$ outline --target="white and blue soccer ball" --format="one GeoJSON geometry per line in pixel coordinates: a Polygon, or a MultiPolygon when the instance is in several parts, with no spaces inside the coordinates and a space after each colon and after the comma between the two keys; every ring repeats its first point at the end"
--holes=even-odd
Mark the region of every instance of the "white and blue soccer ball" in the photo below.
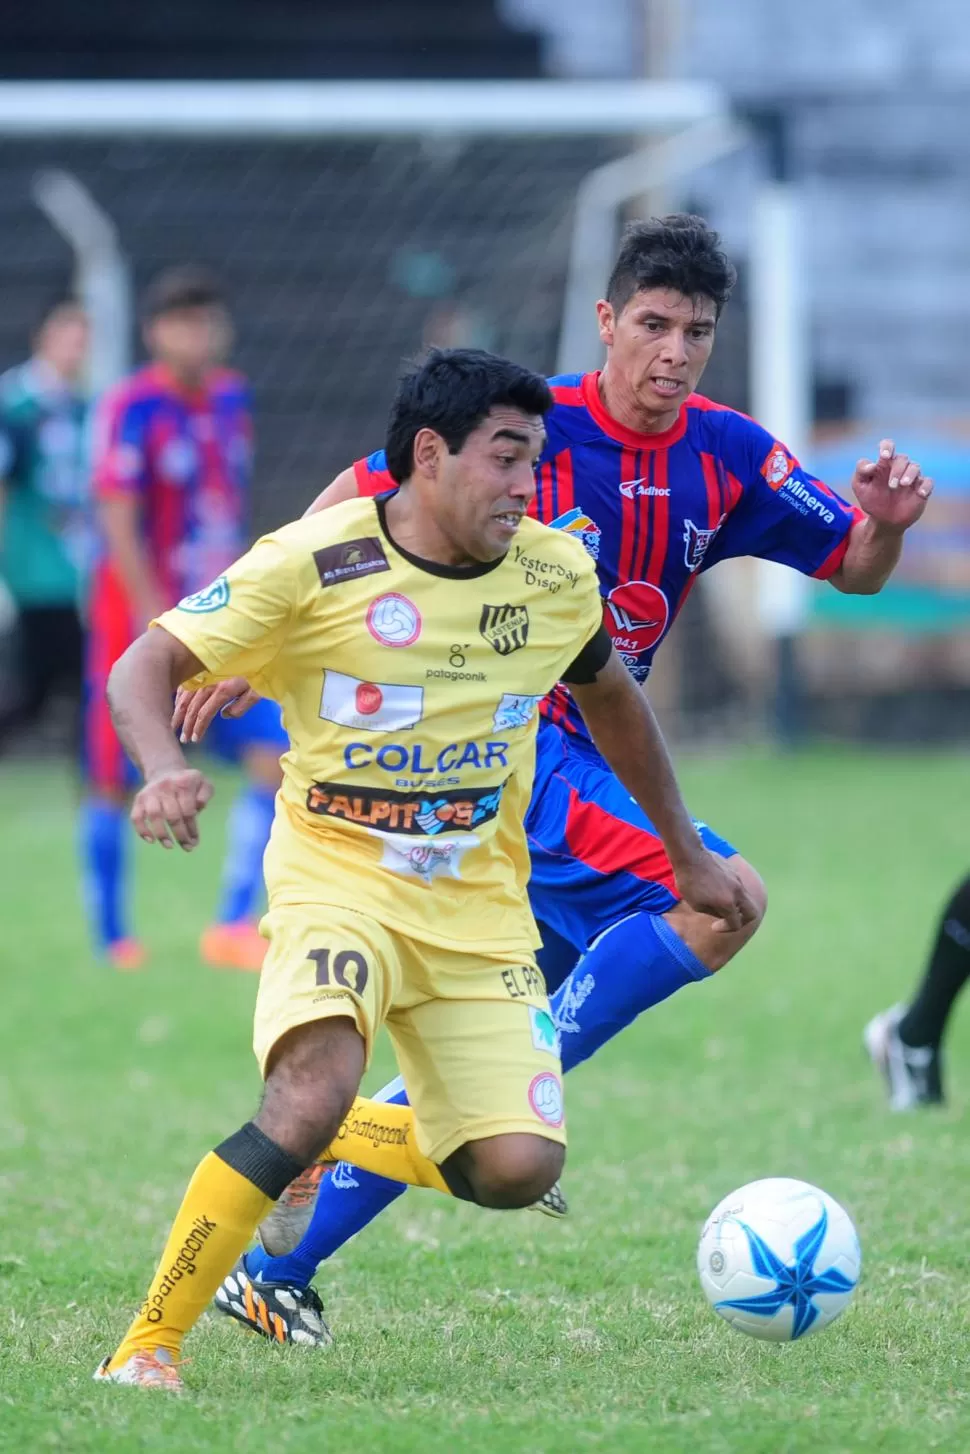
{"type": "Polygon", "coordinates": [[[736,1329],[757,1338],[772,1341],[791,1341],[823,1329],[840,1316],[852,1297],[861,1272],[861,1250],[854,1224],[844,1208],[820,1188],[790,1178],[769,1178],[747,1184],[723,1199],[713,1210],[702,1231],[697,1254],[698,1273],[705,1294],[715,1311],[736,1329]]]}

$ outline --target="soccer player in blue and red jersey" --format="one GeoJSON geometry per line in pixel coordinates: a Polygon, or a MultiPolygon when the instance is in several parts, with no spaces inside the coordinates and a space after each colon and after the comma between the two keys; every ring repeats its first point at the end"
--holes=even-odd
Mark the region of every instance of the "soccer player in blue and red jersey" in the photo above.
{"type": "MultiPolygon", "coordinates": [[[[82,848],[94,936],[107,958],[119,968],[136,968],[144,952],[128,926],[124,876],[125,801],[136,779],[113,728],[104,692],[112,665],[154,617],[212,582],[245,549],[253,442],[250,393],[243,377],[221,366],[231,339],[230,320],[218,281],[200,267],[180,267],[162,274],[150,287],[144,305],[144,336],[152,361],[108,391],[100,403],[95,423],[93,489],[103,544],[90,592],[84,763],[89,793],[82,810],[82,848]]],[[[279,758],[287,745],[276,706],[264,701],[255,718],[217,723],[213,748],[226,759],[243,762],[249,780],[231,810],[222,899],[216,922],[203,934],[202,953],[209,963],[236,968],[259,968],[265,948],[251,917],[262,886],[262,854],[268,837],[280,775],[279,758]]],[[[207,603],[200,595],[195,610],[204,611],[207,603]]]]}
{"type": "MultiPolygon", "coordinates": [[[[932,486],[916,466],[883,440],[877,461],[860,461],[851,484],[859,506],[852,506],[802,469],[785,446],[754,421],[696,393],[735,274],[715,235],[699,218],[677,215],[630,227],[597,313],[608,360],[600,372],[551,380],[555,406],[547,419],[547,442],[538,471],[537,514],[543,522],[576,534],[596,560],[606,623],[616,649],[637,681],[646,681],[653,658],[700,573],[728,557],[751,556],[784,564],[851,594],[877,592],[899,559],[903,532],[921,516],[932,486]]],[[[724,967],[756,931],[766,900],[760,876],[729,843],[704,825],[704,842],[730,860],[759,909],[758,920],[730,934],[684,905],[657,834],[595,750],[566,688],[560,687],[543,703],[535,782],[527,822],[532,868],[529,897],[545,941],[541,957],[561,1038],[564,1071],[580,1063],[647,1008],[724,967]]],[[[276,1300],[276,1289],[307,1288],[319,1260],[330,1255],[404,1188],[343,1163],[324,1178],[307,1234],[288,1256],[249,1253],[242,1274],[259,1281],[252,1290],[287,1321],[293,1297],[276,1300]]],[[[357,494],[393,489],[380,451],[345,471],[314,503],[313,510],[357,494]]],[[[241,687],[236,682],[197,709],[202,723],[241,687]]],[[[238,1317],[242,1304],[226,1288],[218,1304],[238,1317]]],[[[270,1247],[290,1240],[278,1223],[265,1231],[270,1247]]],[[[382,1098],[401,1102],[405,1091],[395,1082],[382,1098]]],[[[456,643],[454,677],[460,683],[460,643],[456,643]]],[[[549,580],[550,589],[569,590],[569,581],[549,580]]],[[[523,573],[542,569],[523,555],[523,573]]]]}

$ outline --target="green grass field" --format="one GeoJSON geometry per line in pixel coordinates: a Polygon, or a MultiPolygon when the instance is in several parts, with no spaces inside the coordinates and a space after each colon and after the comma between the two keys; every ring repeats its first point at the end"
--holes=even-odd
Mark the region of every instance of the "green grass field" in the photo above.
{"type": "MultiPolygon", "coordinates": [[[[318,1282],[339,1340],[331,1350],[274,1349],[211,1316],[189,1338],[186,1399],[94,1386],[89,1377],[139,1301],[187,1177],[201,1154],[252,1114],[258,1087],[248,1042],[254,980],[201,969],[194,948],[215,892],[227,781],[204,823],[208,841],[190,861],[134,843],[140,925],[154,952],[149,972],[124,978],[96,964],[85,945],[73,860],[73,785],[59,769],[10,767],[0,777],[3,826],[0,1072],[0,1449],[232,1451],[319,1449],[371,1454],[587,1450],[767,1454],[813,1451],[970,1449],[967,1096],[970,1085],[970,1018],[960,1018],[950,1044],[951,1104],[943,1113],[891,1119],[859,1043],[865,1018],[907,990],[924,953],[941,896],[967,866],[970,759],[831,752],[790,759],[744,756],[683,766],[693,805],[759,865],[769,885],[770,915],[756,942],[717,982],[683,992],[570,1077],[569,1219],[560,1225],[528,1213],[492,1214],[415,1191],[329,1265],[318,1282]],[[760,1345],[729,1330],[702,1301],[693,1266],[697,1230],[712,1204],[737,1184],[771,1173],[817,1180],[855,1214],[864,1250],[863,1286],[835,1328],[795,1346],[760,1345]]],[[[385,1046],[372,1085],[392,1070],[385,1046]]]]}

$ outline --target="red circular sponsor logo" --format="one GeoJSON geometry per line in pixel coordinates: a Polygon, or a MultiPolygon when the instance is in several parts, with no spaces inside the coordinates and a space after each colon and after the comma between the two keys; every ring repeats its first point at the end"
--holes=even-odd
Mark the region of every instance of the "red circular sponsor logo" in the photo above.
{"type": "Polygon", "coordinates": [[[642,581],[634,581],[615,587],[606,598],[605,623],[617,651],[622,655],[638,656],[656,645],[662,637],[669,621],[669,606],[665,594],[655,585],[642,581]]]}
{"type": "Polygon", "coordinates": [[[363,682],[356,687],[355,702],[356,710],[359,715],[371,715],[379,710],[383,703],[383,694],[376,684],[363,682]]]}

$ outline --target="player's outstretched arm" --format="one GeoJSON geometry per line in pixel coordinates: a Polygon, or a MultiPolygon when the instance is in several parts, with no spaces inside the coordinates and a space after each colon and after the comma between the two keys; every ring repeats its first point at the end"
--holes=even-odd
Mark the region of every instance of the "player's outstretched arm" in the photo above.
{"type": "Polygon", "coordinates": [[[757,911],[740,879],[722,858],[706,850],[683,802],[669,754],[650,705],[614,652],[590,683],[569,682],[571,690],[599,751],[656,827],[668,853],[681,897],[692,908],[715,919],[714,929],[725,932],[736,931],[757,917],[757,911]]]}
{"type": "Polygon", "coordinates": [[[900,557],[904,533],[921,518],[932,491],[933,481],[923,475],[919,465],[904,455],[896,454],[893,440],[881,441],[877,460],[859,460],[852,481],[852,487],[866,518],[853,525],[847,550],[840,566],[829,579],[837,589],[849,594],[875,594],[886,584],[900,557]]]}
{"type": "Polygon", "coordinates": [[[141,770],[146,783],[135,797],[130,817],[134,828],[146,842],[157,842],[170,849],[175,841],[188,852],[199,843],[197,816],[213,795],[213,786],[200,772],[189,767],[170,726],[172,692],[179,683],[205,669],[203,663],[180,641],[162,628],[156,626],[136,639],[114,666],[108,680],[107,692],[112,718],[122,744],[141,770]]]}

